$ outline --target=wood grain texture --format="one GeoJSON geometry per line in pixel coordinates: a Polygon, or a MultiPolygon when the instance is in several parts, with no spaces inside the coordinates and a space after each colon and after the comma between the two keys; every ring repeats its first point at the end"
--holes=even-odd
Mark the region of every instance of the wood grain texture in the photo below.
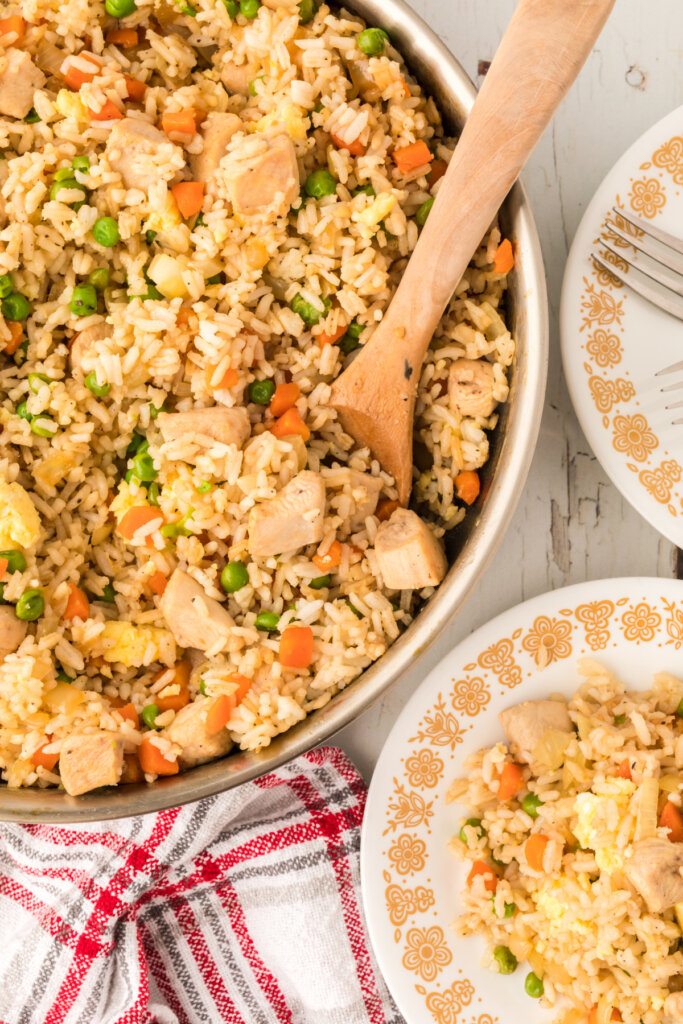
{"type": "MultiPolygon", "coordinates": [[[[490,618],[525,599],[571,583],[619,575],[676,575],[677,552],[620,497],[595,459],[575,417],[562,376],[557,320],[562,276],[569,245],[587,203],[612,164],[641,133],[683,101],[683,23],[679,0],[658,0],[655,6],[638,0],[618,0],[613,13],[577,81],[538,146],[522,176],[529,193],[539,229],[546,263],[551,312],[551,355],[548,391],[537,452],[513,522],[472,598],[441,639],[383,700],[337,738],[369,780],[386,735],[411,694],[448,649],[490,618]]],[[[515,6],[515,0],[408,0],[453,52],[479,86],[478,67],[490,61],[515,6]]]]}

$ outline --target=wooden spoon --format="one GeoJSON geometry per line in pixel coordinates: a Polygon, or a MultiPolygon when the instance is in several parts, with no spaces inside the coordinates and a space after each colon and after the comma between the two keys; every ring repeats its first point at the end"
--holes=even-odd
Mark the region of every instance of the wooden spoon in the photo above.
{"type": "Polygon", "coordinates": [[[468,264],[535,145],[588,56],[614,4],[614,0],[521,0],[507,29],[468,118],[433,207],[390,306],[375,333],[332,387],[331,405],[338,409],[342,426],[361,445],[368,447],[395,479],[401,504],[407,504],[412,484],[413,421],[416,392],[426,351],[439,321],[468,264]]]}

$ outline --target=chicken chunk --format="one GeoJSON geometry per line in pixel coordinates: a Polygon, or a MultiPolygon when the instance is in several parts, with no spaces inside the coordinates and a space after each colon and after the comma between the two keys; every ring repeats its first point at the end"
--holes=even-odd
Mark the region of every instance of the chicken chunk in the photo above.
{"type": "Polygon", "coordinates": [[[243,644],[242,640],[233,636],[234,621],[223,605],[207,595],[202,586],[184,571],[176,569],[171,576],[159,604],[160,609],[169,628],[180,646],[215,653],[221,651],[239,649],[243,644]]]}
{"type": "Polygon", "coordinates": [[[105,322],[100,322],[78,333],[71,345],[69,352],[69,364],[74,377],[81,379],[87,374],[88,368],[83,365],[85,357],[91,358],[96,355],[97,344],[101,341],[112,336],[113,328],[105,322]]]}
{"type": "Polygon", "coordinates": [[[624,871],[629,881],[645,901],[651,913],[660,914],[676,904],[683,901],[683,844],[671,842],[667,839],[651,838],[634,843],[630,859],[626,861],[624,871]]]}
{"type": "Polygon", "coordinates": [[[63,785],[68,794],[75,796],[103,786],[113,786],[118,784],[123,766],[123,744],[114,732],[99,731],[94,733],[74,734],[63,741],[59,762],[60,773],[63,785]]]}
{"type": "Polygon", "coordinates": [[[178,146],[168,140],[165,134],[154,126],[140,119],[127,117],[116,122],[111,131],[107,143],[106,151],[110,166],[120,174],[125,188],[135,188],[146,192],[152,183],[158,180],[162,175],[162,166],[171,168],[173,172],[183,165],[184,159],[178,146]]]}
{"type": "Polygon", "coordinates": [[[305,469],[295,476],[274,498],[255,507],[250,513],[249,526],[249,544],[251,553],[258,557],[267,557],[297,550],[322,539],[326,500],[324,482],[319,474],[305,469]]]}
{"type": "Polygon", "coordinates": [[[389,520],[381,524],[376,534],[375,550],[381,574],[386,587],[393,590],[416,589],[437,585],[445,576],[448,566],[442,542],[436,538],[425,522],[414,511],[398,508],[391,516],[389,520]]]}
{"type": "Polygon", "coordinates": [[[34,92],[44,86],[46,77],[25,52],[15,48],[9,48],[4,55],[0,56],[0,114],[16,118],[25,118],[34,104],[34,92]]]}
{"type": "Polygon", "coordinates": [[[351,516],[350,526],[352,531],[356,531],[362,528],[367,517],[374,514],[383,485],[382,479],[369,474],[354,470],[349,470],[349,481],[356,504],[356,512],[351,516]]]}
{"type": "MultiPolygon", "coordinates": [[[[165,443],[181,439],[193,442],[196,449],[195,456],[212,447],[216,442],[241,448],[250,433],[250,423],[247,411],[243,408],[230,408],[218,405],[211,407],[183,412],[159,414],[157,422],[165,443]]],[[[191,456],[187,461],[194,461],[191,456]]]]}
{"type": "Polygon", "coordinates": [[[299,174],[295,150],[291,139],[284,132],[268,137],[262,136],[246,140],[246,144],[232,153],[225,165],[228,193],[235,213],[247,216],[258,216],[269,220],[285,214],[299,193],[299,174]]]}
{"type": "Polygon", "coordinates": [[[249,83],[259,74],[259,66],[255,64],[245,64],[239,65],[235,64],[230,61],[223,61],[220,73],[221,80],[229,93],[237,94],[247,97],[249,94],[249,83]]]}
{"type": "Polygon", "coordinates": [[[548,700],[526,701],[500,712],[499,720],[506,735],[513,755],[522,762],[534,766],[534,751],[546,731],[553,730],[571,733],[573,728],[566,705],[563,701],[548,700]]]}
{"type": "Polygon", "coordinates": [[[487,418],[492,415],[498,403],[493,397],[494,381],[494,370],[492,365],[484,360],[463,359],[456,360],[451,366],[449,377],[449,404],[452,411],[468,417],[487,418]]]}
{"type": "Polygon", "coordinates": [[[28,623],[17,618],[13,606],[6,606],[0,606],[0,662],[4,660],[7,655],[16,651],[26,635],[28,623]]]}
{"type": "Polygon", "coordinates": [[[222,158],[226,154],[229,142],[236,133],[244,128],[243,123],[239,117],[230,113],[215,112],[208,115],[202,126],[201,133],[203,140],[203,150],[191,158],[191,166],[194,180],[205,182],[209,193],[214,189],[214,178],[222,158]]]}
{"type": "Polygon", "coordinates": [[[227,729],[223,729],[217,734],[209,735],[206,729],[206,715],[213,702],[210,698],[197,700],[187,705],[178,712],[173,721],[161,734],[181,747],[181,752],[177,758],[181,768],[190,768],[222,756],[228,752],[233,744],[227,729]]]}

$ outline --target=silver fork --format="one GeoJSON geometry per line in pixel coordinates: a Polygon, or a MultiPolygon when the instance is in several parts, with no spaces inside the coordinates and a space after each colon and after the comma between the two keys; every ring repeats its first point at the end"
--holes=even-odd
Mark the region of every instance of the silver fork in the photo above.
{"type": "MultiPolygon", "coordinates": [[[[599,240],[602,248],[612,255],[614,262],[595,252],[591,253],[591,258],[598,266],[657,307],[683,321],[683,240],[639,217],[614,206],[607,217],[599,240]],[[627,264],[623,270],[619,263],[627,264]]],[[[683,370],[683,360],[656,371],[655,378],[683,370]]],[[[683,389],[683,380],[659,388],[662,395],[683,389]]],[[[683,408],[683,400],[663,406],[668,410],[683,408]]],[[[675,425],[683,424],[682,417],[671,421],[675,425]]]]}

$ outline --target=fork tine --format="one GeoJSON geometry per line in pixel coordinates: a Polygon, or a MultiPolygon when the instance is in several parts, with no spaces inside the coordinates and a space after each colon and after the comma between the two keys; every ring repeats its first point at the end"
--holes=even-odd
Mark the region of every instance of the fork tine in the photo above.
{"type": "Polygon", "coordinates": [[[655,375],[656,377],[683,370],[683,361],[679,361],[656,372],[655,375]]]}
{"type": "Polygon", "coordinates": [[[683,320],[683,300],[667,289],[657,284],[637,270],[633,273],[626,275],[619,268],[607,263],[595,253],[591,253],[591,257],[599,266],[650,302],[661,309],[679,319],[683,320]]]}
{"type": "Polygon", "coordinates": [[[660,393],[668,393],[683,388],[683,380],[676,383],[666,386],[660,388],[660,393]]]}
{"type": "Polygon", "coordinates": [[[683,407],[683,401],[679,401],[679,402],[672,403],[665,406],[666,411],[667,410],[672,410],[677,409],[683,407]]]}
{"type": "MultiPolygon", "coordinates": [[[[664,245],[669,247],[679,253],[683,255],[683,240],[659,228],[650,222],[632,213],[627,213],[623,210],[613,206],[613,212],[643,231],[646,234],[656,239],[664,245]]],[[[627,236],[629,241],[632,241],[631,236],[627,236]]]]}
{"type": "MultiPolygon", "coordinates": [[[[664,248],[662,241],[654,240],[646,235],[637,238],[628,234],[611,221],[607,219],[605,226],[625,242],[644,253],[660,264],[673,271],[683,274],[683,257],[671,248],[664,248]]],[[[604,243],[604,239],[600,239],[604,243]]]]}
{"type": "Polygon", "coordinates": [[[616,251],[602,237],[600,240],[603,247],[614,255],[617,259],[621,259],[648,277],[679,295],[683,296],[683,258],[681,262],[681,274],[677,274],[664,264],[660,262],[654,265],[637,254],[629,254],[628,257],[616,251]]]}

